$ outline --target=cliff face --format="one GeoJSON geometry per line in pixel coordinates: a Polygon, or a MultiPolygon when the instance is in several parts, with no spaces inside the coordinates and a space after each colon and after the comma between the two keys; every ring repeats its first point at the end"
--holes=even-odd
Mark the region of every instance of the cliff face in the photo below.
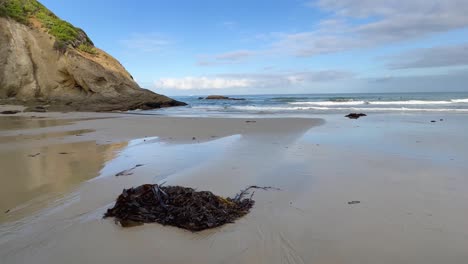
{"type": "MultiPolygon", "coordinates": [[[[0,99],[6,99],[10,102],[31,105],[48,105],[50,110],[99,111],[146,109],[181,105],[185,104],[141,88],[118,61],[103,51],[96,48],[83,31],[66,24],[74,29],[72,37],[54,34],[56,22],[49,23],[50,18],[42,16],[37,18],[40,14],[30,11],[26,12],[24,21],[15,17],[3,11],[0,17],[0,99]]],[[[44,8],[37,1],[27,0],[0,0],[0,8],[10,2],[27,3],[32,3],[44,8]]],[[[57,19],[50,11],[46,10],[52,18],[57,19]]]]}

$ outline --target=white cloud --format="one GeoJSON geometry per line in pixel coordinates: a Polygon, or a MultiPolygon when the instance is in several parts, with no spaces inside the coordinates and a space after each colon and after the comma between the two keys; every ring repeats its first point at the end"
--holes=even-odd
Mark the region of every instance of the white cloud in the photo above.
{"type": "Polygon", "coordinates": [[[126,39],[120,41],[122,45],[133,51],[154,52],[158,52],[172,43],[165,37],[158,34],[150,33],[152,34],[134,34],[130,36],[126,39]]]}
{"type": "Polygon", "coordinates": [[[253,52],[246,50],[240,50],[238,51],[230,52],[222,54],[217,55],[216,58],[216,59],[223,60],[234,61],[246,58],[252,55],[253,53],[253,52]]]}
{"type": "Polygon", "coordinates": [[[295,72],[272,74],[226,74],[208,77],[194,77],[172,78],[162,78],[155,82],[155,88],[183,90],[200,90],[238,88],[271,88],[303,86],[321,82],[328,82],[353,78],[354,74],[350,72],[330,70],[323,71],[313,71],[295,72]]]}
{"type": "Polygon", "coordinates": [[[210,66],[228,64],[237,63],[245,60],[255,55],[255,51],[245,50],[235,50],[237,51],[233,51],[219,54],[202,56],[202,58],[198,61],[198,65],[203,66],[210,66]]]}
{"type": "Polygon", "coordinates": [[[275,45],[291,52],[298,56],[310,56],[361,48],[373,47],[390,43],[420,38],[430,35],[466,27],[468,26],[468,0],[404,0],[320,0],[309,5],[332,13],[332,19],[329,18],[320,22],[317,30],[284,35],[275,45]],[[363,19],[369,21],[356,24],[353,19],[363,19]]]}
{"type": "Polygon", "coordinates": [[[348,0],[319,0],[308,3],[308,6],[319,9],[328,13],[327,17],[317,23],[314,30],[290,33],[285,32],[281,33],[277,32],[273,33],[258,34],[271,42],[271,47],[263,51],[251,52],[251,56],[258,54],[289,54],[301,57],[306,57],[358,49],[371,48],[399,42],[423,38],[432,35],[468,27],[468,0],[348,0]]]}
{"type": "Polygon", "coordinates": [[[288,34],[284,36],[279,40],[273,44],[273,48],[280,52],[292,54],[301,57],[307,57],[320,54],[324,54],[343,51],[361,47],[368,44],[346,36],[324,35],[320,35],[314,32],[301,32],[303,33],[288,34]]]}
{"type": "Polygon", "coordinates": [[[404,1],[398,0],[318,0],[320,1],[311,2],[309,6],[317,6],[322,9],[329,11],[341,16],[345,16],[357,18],[365,18],[375,16],[387,17],[397,15],[408,15],[412,14],[419,15],[423,14],[428,15],[444,15],[448,14],[457,15],[461,15],[467,6],[467,2],[464,0],[408,0],[404,1]]]}
{"type": "Polygon", "coordinates": [[[468,65],[468,43],[464,43],[464,44],[436,47],[412,50],[389,58],[390,62],[387,64],[388,68],[395,69],[422,68],[468,65]]]}
{"type": "Polygon", "coordinates": [[[181,78],[162,78],[155,82],[155,87],[158,88],[168,89],[187,90],[219,89],[247,87],[251,85],[251,80],[247,79],[239,78],[232,78],[210,77],[185,77],[181,78]]]}

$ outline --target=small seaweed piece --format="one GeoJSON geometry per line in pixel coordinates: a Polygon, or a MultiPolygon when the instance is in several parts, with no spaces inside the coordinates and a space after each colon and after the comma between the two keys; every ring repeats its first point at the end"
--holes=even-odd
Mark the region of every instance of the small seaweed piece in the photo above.
{"type": "Polygon", "coordinates": [[[133,170],[134,170],[139,167],[143,166],[143,164],[138,164],[133,167],[129,169],[125,170],[122,171],[114,175],[117,177],[122,176],[128,176],[133,175],[133,170]]]}

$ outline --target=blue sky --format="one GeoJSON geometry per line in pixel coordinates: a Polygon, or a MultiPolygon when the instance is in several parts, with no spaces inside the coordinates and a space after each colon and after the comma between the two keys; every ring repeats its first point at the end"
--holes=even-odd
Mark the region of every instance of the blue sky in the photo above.
{"type": "Polygon", "coordinates": [[[85,30],[97,46],[117,58],[143,87],[168,95],[217,94],[314,93],[359,92],[468,91],[468,0],[319,0],[315,1],[283,0],[256,1],[234,0],[217,1],[211,0],[160,1],[154,0],[86,0],[74,1],[42,0],[41,2],[62,18],[85,30]]]}

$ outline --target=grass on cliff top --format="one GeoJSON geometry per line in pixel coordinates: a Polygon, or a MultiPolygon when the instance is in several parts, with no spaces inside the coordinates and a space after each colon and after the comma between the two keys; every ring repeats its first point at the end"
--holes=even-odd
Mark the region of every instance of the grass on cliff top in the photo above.
{"type": "Polygon", "coordinates": [[[58,17],[36,0],[0,0],[0,16],[11,18],[22,24],[29,25],[29,18],[34,17],[39,20],[48,31],[48,33],[55,37],[57,42],[58,42],[56,46],[66,46],[70,45],[81,50],[92,54],[96,53],[92,42],[82,30],[63,20],[58,17]],[[80,46],[85,47],[83,50],[80,46]]]}

